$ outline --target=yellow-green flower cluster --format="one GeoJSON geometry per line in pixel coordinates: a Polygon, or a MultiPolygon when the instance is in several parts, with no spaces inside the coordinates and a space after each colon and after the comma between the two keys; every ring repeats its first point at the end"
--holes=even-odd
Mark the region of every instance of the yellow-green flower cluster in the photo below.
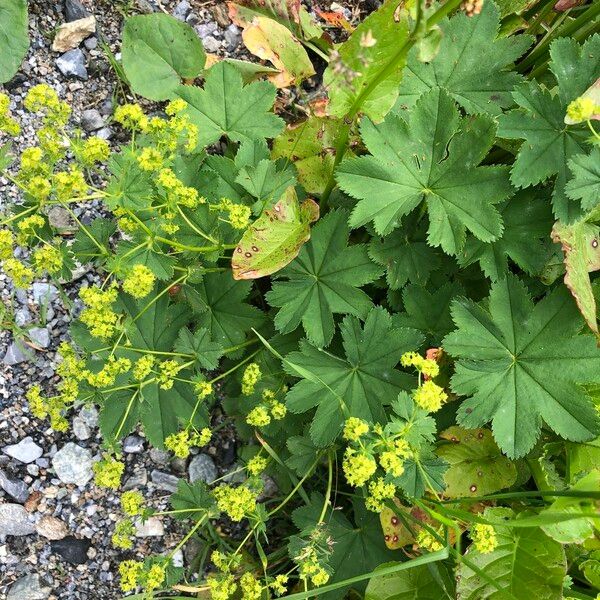
{"type": "Polygon", "coordinates": [[[579,97],[570,103],[567,108],[567,117],[574,123],[579,123],[590,120],[595,114],[600,114],[600,108],[590,97],[579,97]]]}
{"type": "Polygon", "coordinates": [[[476,523],[471,529],[470,536],[477,550],[482,554],[488,554],[494,551],[498,545],[496,533],[494,528],[492,525],[476,523]]]}
{"type": "Polygon", "coordinates": [[[12,232],[8,229],[0,229],[0,260],[4,260],[9,259],[13,257],[13,248],[14,238],[12,232]]]}
{"type": "Polygon", "coordinates": [[[221,574],[211,575],[207,578],[207,583],[209,588],[211,600],[227,600],[233,596],[238,587],[232,574],[228,573],[219,573],[221,574]]]}
{"type": "Polygon", "coordinates": [[[189,187],[184,185],[170,168],[164,168],[159,171],[157,179],[158,184],[165,190],[167,197],[167,202],[174,211],[177,205],[180,205],[189,208],[194,208],[199,204],[207,202],[204,198],[199,196],[198,192],[195,188],[189,187]]]}
{"type": "Polygon", "coordinates": [[[268,463],[267,459],[259,455],[256,455],[249,460],[246,465],[246,469],[249,474],[253,476],[257,476],[264,471],[268,463]]]}
{"type": "Polygon", "coordinates": [[[24,101],[24,105],[27,110],[31,112],[40,112],[44,114],[46,124],[55,127],[61,127],[67,124],[71,111],[69,105],[65,102],[60,101],[55,90],[46,84],[38,84],[30,89],[24,101]]]}
{"type": "Polygon", "coordinates": [[[120,486],[123,473],[125,469],[125,464],[113,458],[108,457],[93,464],[93,468],[95,479],[95,484],[101,487],[116,489],[120,486]]]}
{"type": "MultiPolygon", "coordinates": [[[[264,427],[270,424],[272,420],[281,420],[287,415],[287,407],[276,399],[276,394],[271,390],[267,389],[262,392],[262,403],[253,408],[248,414],[246,418],[246,422],[253,427],[264,427]]],[[[242,387],[244,386],[244,382],[242,382],[242,387]]]]}
{"type": "Polygon", "coordinates": [[[80,155],[81,161],[85,166],[90,167],[97,163],[107,161],[110,155],[110,147],[107,141],[96,136],[92,136],[85,140],[81,146],[80,155]]]}
{"type": "Polygon", "coordinates": [[[114,547],[126,550],[131,549],[133,546],[132,538],[134,534],[134,529],[132,521],[129,519],[125,519],[116,523],[113,534],[111,538],[111,542],[114,547]]]}
{"type": "Polygon", "coordinates": [[[146,591],[150,591],[158,589],[162,586],[166,578],[166,571],[164,567],[158,564],[153,564],[150,568],[146,574],[144,581],[144,587],[146,591]]]}
{"type": "Polygon", "coordinates": [[[142,264],[136,264],[131,269],[123,281],[122,287],[125,292],[138,299],[146,297],[153,289],[156,279],[154,273],[146,266],[142,264]]]}
{"type": "Polygon", "coordinates": [[[131,361],[126,358],[115,358],[114,356],[110,356],[100,371],[96,373],[86,370],[84,373],[85,378],[90,386],[97,388],[107,387],[114,384],[116,377],[120,374],[127,373],[131,367],[131,361]]]}
{"type": "Polygon", "coordinates": [[[114,120],[125,128],[134,131],[145,131],[148,125],[148,119],[140,105],[129,103],[117,107],[114,113],[114,120]]]}
{"type": "Polygon", "coordinates": [[[118,320],[118,316],[112,309],[112,305],[115,301],[117,297],[117,290],[115,286],[111,286],[106,290],[102,290],[95,286],[80,289],[80,297],[86,306],[79,317],[82,323],[87,326],[93,336],[103,339],[108,339],[112,337],[115,331],[115,327],[118,320]]]}
{"type": "Polygon", "coordinates": [[[177,433],[167,436],[164,443],[166,448],[174,453],[177,458],[186,458],[189,456],[191,447],[202,447],[209,443],[212,436],[212,434],[209,428],[204,428],[199,432],[195,431],[191,433],[189,429],[185,429],[177,433]]]}
{"type": "Polygon", "coordinates": [[[257,494],[245,486],[233,487],[229,485],[221,485],[213,491],[219,510],[226,513],[232,521],[239,522],[245,517],[253,513],[256,509],[256,502],[257,494]]]}
{"type": "Polygon", "coordinates": [[[47,175],[49,171],[48,165],[44,160],[44,151],[39,147],[29,147],[22,151],[20,163],[20,176],[22,177],[26,176],[30,177],[33,175],[47,175]]]}
{"type": "Polygon", "coordinates": [[[380,453],[379,458],[380,465],[386,473],[389,473],[395,477],[400,477],[404,472],[404,461],[412,456],[412,452],[407,441],[401,438],[397,438],[391,442],[386,442],[384,451],[380,453]]]}
{"type": "Polygon", "coordinates": [[[17,237],[17,243],[20,245],[27,245],[31,239],[37,236],[37,231],[45,226],[46,222],[44,218],[40,215],[35,214],[21,219],[17,224],[17,228],[18,232],[17,237]]]}
{"type": "Polygon", "coordinates": [[[48,198],[52,189],[52,185],[48,178],[38,175],[29,179],[25,185],[26,190],[33,198],[41,203],[48,198]]]}
{"type": "Polygon", "coordinates": [[[128,490],[123,493],[121,497],[121,506],[124,513],[130,516],[136,516],[142,514],[144,503],[144,499],[141,493],[135,490],[128,490]]]}
{"type": "Polygon", "coordinates": [[[20,132],[20,127],[17,121],[10,116],[10,102],[9,98],[6,94],[0,93],[0,132],[4,131],[11,136],[18,136],[20,132]]]}
{"type": "Polygon", "coordinates": [[[405,367],[413,366],[424,375],[431,378],[435,378],[439,373],[439,365],[435,360],[423,357],[415,352],[407,352],[401,356],[401,364],[405,367]]]}
{"type": "Polygon", "coordinates": [[[311,583],[316,587],[322,586],[328,582],[330,575],[326,569],[320,564],[316,550],[312,547],[308,547],[300,562],[299,577],[305,580],[310,579],[311,583]]]}
{"type": "Polygon", "coordinates": [[[377,469],[377,464],[371,455],[365,452],[348,447],[345,452],[342,467],[347,480],[349,484],[355,487],[359,487],[363,485],[370,479],[377,469]]]}
{"type": "Polygon", "coordinates": [[[361,419],[356,417],[351,417],[346,420],[343,433],[343,436],[346,440],[355,442],[356,441],[369,432],[369,424],[361,419]]]}
{"type": "Polygon", "coordinates": [[[252,573],[246,571],[240,579],[240,587],[243,600],[260,600],[262,593],[262,585],[252,573]]]}
{"type": "Polygon", "coordinates": [[[75,198],[82,197],[88,192],[88,187],[83,172],[73,165],[69,171],[62,171],[56,172],[53,176],[53,180],[56,197],[60,201],[66,201],[75,198]]]}
{"type": "Polygon", "coordinates": [[[182,367],[180,363],[175,360],[166,360],[159,363],[158,368],[157,380],[161,389],[167,390],[172,388],[174,383],[174,379],[182,367]]]}
{"type": "Polygon", "coordinates": [[[385,482],[384,478],[380,477],[375,480],[370,481],[368,487],[369,495],[365,501],[365,505],[367,509],[378,513],[382,511],[386,500],[394,498],[396,492],[396,488],[393,484],[385,482]]]}
{"type": "Polygon", "coordinates": [[[149,171],[155,171],[160,169],[164,163],[164,158],[161,152],[159,152],[156,148],[150,147],[146,147],[141,152],[137,158],[137,160],[142,170],[149,171]]]}
{"type": "Polygon", "coordinates": [[[2,265],[4,270],[8,277],[12,278],[13,285],[17,288],[25,289],[32,283],[34,276],[33,270],[19,260],[14,258],[9,258],[4,260],[2,265]]]}
{"type": "Polygon", "coordinates": [[[273,592],[276,596],[280,596],[284,595],[287,591],[287,585],[289,577],[284,574],[280,574],[275,577],[273,581],[269,585],[273,592]]]}
{"type": "Polygon", "coordinates": [[[222,210],[228,212],[229,220],[230,225],[235,229],[247,229],[251,215],[251,208],[241,204],[237,204],[226,198],[222,198],[220,204],[217,206],[222,210]]]}
{"type": "Polygon", "coordinates": [[[416,404],[429,412],[437,412],[442,406],[448,397],[446,393],[442,387],[430,380],[426,380],[413,393],[413,398],[416,404]]]}
{"type": "Polygon", "coordinates": [[[61,271],[63,264],[63,256],[60,249],[50,244],[45,243],[34,250],[32,256],[36,274],[40,275],[45,272],[52,275],[56,275],[61,271]]]}
{"type": "MultiPolygon", "coordinates": [[[[421,548],[426,550],[430,552],[435,552],[440,550],[444,547],[442,543],[430,532],[424,528],[421,528],[417,534],[416,539],[416,544],[421,548]]],[[[439,533],[439,531],[435,533],[439,533]]]]}
{"type": "Polygon", "coordinates": [[[254,391],[255,385],[260,379],[261,375],[260,366],[256,363],[250,363],[245,369],[242,378],[242,395],[251,395],[254,391]]]}
{"type": "Polygon", "coordinates": [[[63,413],[66,409],[66,404],[63,396],[57,396],[49,398],[42,397],[40,387],[36,385],[30,388],[26,394],[31,412],[36,418],[43,419],[49,416],[51,426],[54,430],[63,432],[68,430],[69,424],[63,413]]]}
{"type": "Polygon", "coordinates": [[[132,371],[133,378],[137,381],[143,381],[152,371],[153,367],[155,363],[155,358],[150,354],[146,354],[138,359],[134,365],[132,371]]]}
{"type": "Polygon", "coordinates": [[[119,564],[119,574],[121,579],[120,584],[122,591],[126,592],[135,590],[138,586],[138,582],[143,570],[143,563],[132,560],[125,560],[119,564]]]}
{"type": "Polygon", "coordinates": [[[194,390],[199,400],[202,400],[207,397],[211,394],[213,390],[212,385],[210,382],[203,380],[198,381],[194,382],[194,390]]]}

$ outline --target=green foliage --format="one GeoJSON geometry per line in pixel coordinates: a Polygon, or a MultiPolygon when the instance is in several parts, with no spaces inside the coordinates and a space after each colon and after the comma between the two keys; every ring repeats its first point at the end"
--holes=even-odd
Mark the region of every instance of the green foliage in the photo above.
{"type": "Polygon", "coordinates": [[[26,54],[29,47],[28,14],[27,0],[3,0],[0,4],[0,83],[4,83],[10,80],[19,68],[26,54]]]}
{"type": "Polygon", "coordinates": [[[157,13],[148,15],[138,15],[127,19],[123,32],[122,53],[123,67],[129,83],[135,92],[154,100],[161,100],[172,98],[183,79],[193,79],[199,75],[204,68],[206,57],[201,41],[190,26],[168,15],[157,13]]]}

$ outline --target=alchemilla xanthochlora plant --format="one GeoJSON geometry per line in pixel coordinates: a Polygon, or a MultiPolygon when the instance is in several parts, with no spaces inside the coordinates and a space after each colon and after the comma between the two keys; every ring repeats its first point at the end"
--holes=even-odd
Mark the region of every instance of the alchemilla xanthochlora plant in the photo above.
{"type": "Polygon", "coordinates": [[[163,104],[150,111],[124,100],[113,113],[114,124],[129,141],[117,147],[72,130],[69,106],[47,85],[32,86],[23,104],[39,118],[36,141],[15,157],[9,140],[20,132],[7,95],[0,95],[0,129],[5,136],[0,165],[19,199],[2,217],[0,252],[3,269],[18,290],[43,277],[63,287],[81,265],[99,273],[99,283],[78,291],[82,308],[59,352],[59,383],[54,391],[32,386],[27,393],[30,413],[65,431],[74,405],[98,405],[105,455],[94,466],[96,485],[119,489],[124,471],[120,441],[137,427],[153,445],[183,459],[209,444],[221,427],[234,428],[240,444],[237,474],[210,483],[181,481],[166,513],[189,524],[189,531],[171,554],[132,560],[134,524],[155,514],[139,491],[125,491],[112,543],[122,549],[121,588],[151,598],[168,591],[215,599],[326,598],[594,599],[600,591],[600,394],[596,273],[600,268],[600,64],[599,3],[572,2],[562,14],[547,2],[403,3],[387,0],[336,46],[304,7],[246,1],[231,10],[246,32],[267,31],[284,49],[270,67],[235,61],[209,62],[192,29],[165,15],[134,16],[127,21],[123,38],[123,72],[133,91],[163,104]],[[319,103],[298,95],[304,120],[286,123],[274,110],[277,90],[312,76],[315,56],[327,61],[319,103]],[[200,570],[175,567],[171,557],[193,537],[203,540],[200,570]],[[73,237],[63,238],[48,216],[57,205],[67,212],[79,228],[73,237]],[[79,218],[82,204],[101,201],[104,216],[88,222],[79,218]],[[264,493],[270,477],[278,491],[264,493]]]}

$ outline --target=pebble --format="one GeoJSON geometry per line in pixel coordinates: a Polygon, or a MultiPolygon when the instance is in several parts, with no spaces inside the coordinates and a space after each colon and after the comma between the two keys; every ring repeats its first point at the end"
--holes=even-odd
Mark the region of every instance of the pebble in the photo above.
{"type": "Polygon", "coordinates": [[[230,24],[226,29],[224,34],[224,38],[227,43],[229,52],[235,50],[238,46],[241,40],[241,36],[239,28],[234,24],[230,24]]]}
{"type": "Polygon", "coordinates": [[[113,135],[113,130],[109,127],[103,127],[103,128],[99,130],[96,132],[96,136],[100,138],[100,139],[107,140],[111,139],[113,135]]]}
{"type": "Polygon", "coordinates": [[[140,488],[146,486],[148,480],[148,476],[146,468],[140,468],[135,471],[126,481],[123,486],[123,490],[126,491],[140,488]]]}
{"type": "Polygon", "coordinates": [[[10,366],[17,365],[29,359],[25,352],[23,345],[19,342],[15,340],[9,346],[2,360],[5,365],[10,366]]]}
{"type": "Polygon", "coordinates": [[[179,480],[176,476],[163,472],[156,470],[151,471],[151,481],[160,489],[171,492],[175,492],[177,489],[177,485],[179,480]]]}
{"type": "Polygon", "coordinates": [[[16,444],[6,446],[1,450],[9,456],[23,463],[27,464],[34,461],[42,456],[43,452],[42,448],[34,442],[30,436],[24,438],[16,444]]]}
{"type": "Polygon", "coordinates": [[[56,299],[58,292],[57,288],[51,284],[39,282],[35,282],[32,287],[32,291],[33,301],[38,304],[46,304],[56,299]]]}
{"type": "Polygon", "coordinates": [[[84,41],[84,45],[88,50],[92,50],[96,48],[98,45],[98,39],[94,36],[89,38],[84,41]]]}
{"type": "Polygon", "coordinates": [[[217,478],[217,469],[212,458],[206,454],[201,453],[193,457],[188,468],[190,482],[201,481],[208,483],[210,483],[217,478]]]}
{"type": "Polygon", "coordinates": [[[69,22],[77,20],[88,17],[90,13],[87,10],[79,0],[65,0],[65,20],[69,22]]]}
{"type": "Polygon", "coordinates": [[[212,36],[210,34],[203,39],[203,43],[205,50],[211,53],[216,53],[221,47],[221,42],[212,36]]]}
{"type": "Polygon", "coordinates": [[[92,456],[90,451],[72,442],[69,442],[55,454],[52,460],[52,464],[57,476],[62,482],[67,484],[72,483],[82,487],[93,477],[92,464],[92,456]]]}
{"type": "Polygon", "coordinates": [[[24,507],[19,504],[9,503],[0,503],[0,536],[6,535],[19,536],[29,535],[35,532],[35,527],[33,523],[29,521],[28,514],[24,507]]]}
{"type": "Polygon", "coordinates": [[[82,112],[81,119],[81,125],[85,131],[90,132],[98,130],[104,127],[105,123],[104,119],[100,113],[97,109],[89,109],[82,112]]]}
{"type": "Polygon", "coordinates": [[[136,523],[136,537],[159,537],[164,535],[164,527],[162,522],[159,518],[155,517],[150,517],[143,522],[136,523]]]}
{"type": "Polygon", "coordinates": [[[48,586],[42,583],[38,574],[30,574],[22,577],[13,583],[8,592],[5,600],[47,600],[51,592],[51,588],[48,586]]]}
{"type": "Polygon", "coordinates": [[[56,61],[57,67],[65,77],[76,77],[82,80],[88,80],[88,75],[86,65],[85,57],[81,49],[73,49],[60,56],[56,61]]]}
{"type": "Polygon", "coordinates": [[[177,4],[172,12],[172,16],[181,21],[185,21],[189,14],[191,10],[191,5],[187,0],[183,0],[177,4]]]}
{"type": "Polygon", "coordinates": [[[66,561],[72,564],[80,565],[85,563],[88,559],[87,553],[92,541],[88,539],[78,539],[73,536],[68,536],[63,539],[57,540],[51,542],[51,551],[60,556],[66,561]]]}
{"type": "Polygon", "coordinates": [[[15,315],[14,316],[16,325],[22,327],[31,321],[32,317],[30,312],[28,308],[24,306],[15,311],[15,315]]]}
{"type": "Polygon", "coordinates": [[[80,411],[79,416],[91,429],[97,427],[99,414],[97,408],[93,405],[83,407],[80,411]]]}
{"type": "Polygon", "coordinates": [[[52,50],[56,52],[65,52],[77,48],[82,41],[95,33],[96,29],[96,20],[94,16],[92,16],[65,23],[59,26],[56,32],[52,46],[52,50]]]}
{"type": "Polygon", "coordinates": [[[68,533],[68,528],[66,524],[58,518],[47,515],[45,515],[36,523],[35,527],[38,534],[50,540],[62,540],[68,533]]]}
{"type": "Polygon", "coordinates": [[[129,454],[142,452],[144,448],[144,440],[142,437],[135,435],[128,435],[123,441],[122,447],[124,452],[129,454]]]}
{"type": "Polygon", "coordinates": [[[169,464],[170,460],[170,454],[166,451],[152,447],[149,452],[150,458],[154,463],[160,466],[165,466],[169,464]]]}
{"type": "Polygon", "coordinates": [[[25,502],[29,496],[28,487],[25,483],[17,479],[10,478],[4,471],[0,469],[0,486],[12,499],[21,504],[25,502]]]}
{"type": "Polygon", "coordinates": [[[80,417],[78,416],[73,418],[72,425],[72,429],[73,433],[77,439],[82,440],[88,440],[91,436],[91,427],[80,417]]]}
{"type": "Polygon", "coordinates": [[[45,328],[35,327],[28,330],[27,334],[31,342],[37,346],[41,348],[48,348],[50,344],[50,332],[45,328]]]}

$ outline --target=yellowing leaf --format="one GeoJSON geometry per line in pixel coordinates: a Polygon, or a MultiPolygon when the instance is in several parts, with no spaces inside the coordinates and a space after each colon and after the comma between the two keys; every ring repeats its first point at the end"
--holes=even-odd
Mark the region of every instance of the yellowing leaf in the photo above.
{"type": "Polygon", "coordinates": [[[244,43],[250,52],[264,60],[268,60],[278,69],[280,73],[268,75],[268,79],[279,88],[295,85],[315,73],[314,69],[306,52],[301,44],[286,27],[267,17],[257,16],[252,21],[243,31],[242,36],[244,43]]]}
{"type": "Polygon", "coordinates": [[[232,266],[234,279],[254,279],[272,274],[290,263],[298,254],[302,246],[310,237],[310,224],[319,218],[319,207],[311,198],[299,205],[294,186],[289,186],[280,201],[275,204],[272,210],[265,211],[246,231],[233,253],[232,266]]]}

